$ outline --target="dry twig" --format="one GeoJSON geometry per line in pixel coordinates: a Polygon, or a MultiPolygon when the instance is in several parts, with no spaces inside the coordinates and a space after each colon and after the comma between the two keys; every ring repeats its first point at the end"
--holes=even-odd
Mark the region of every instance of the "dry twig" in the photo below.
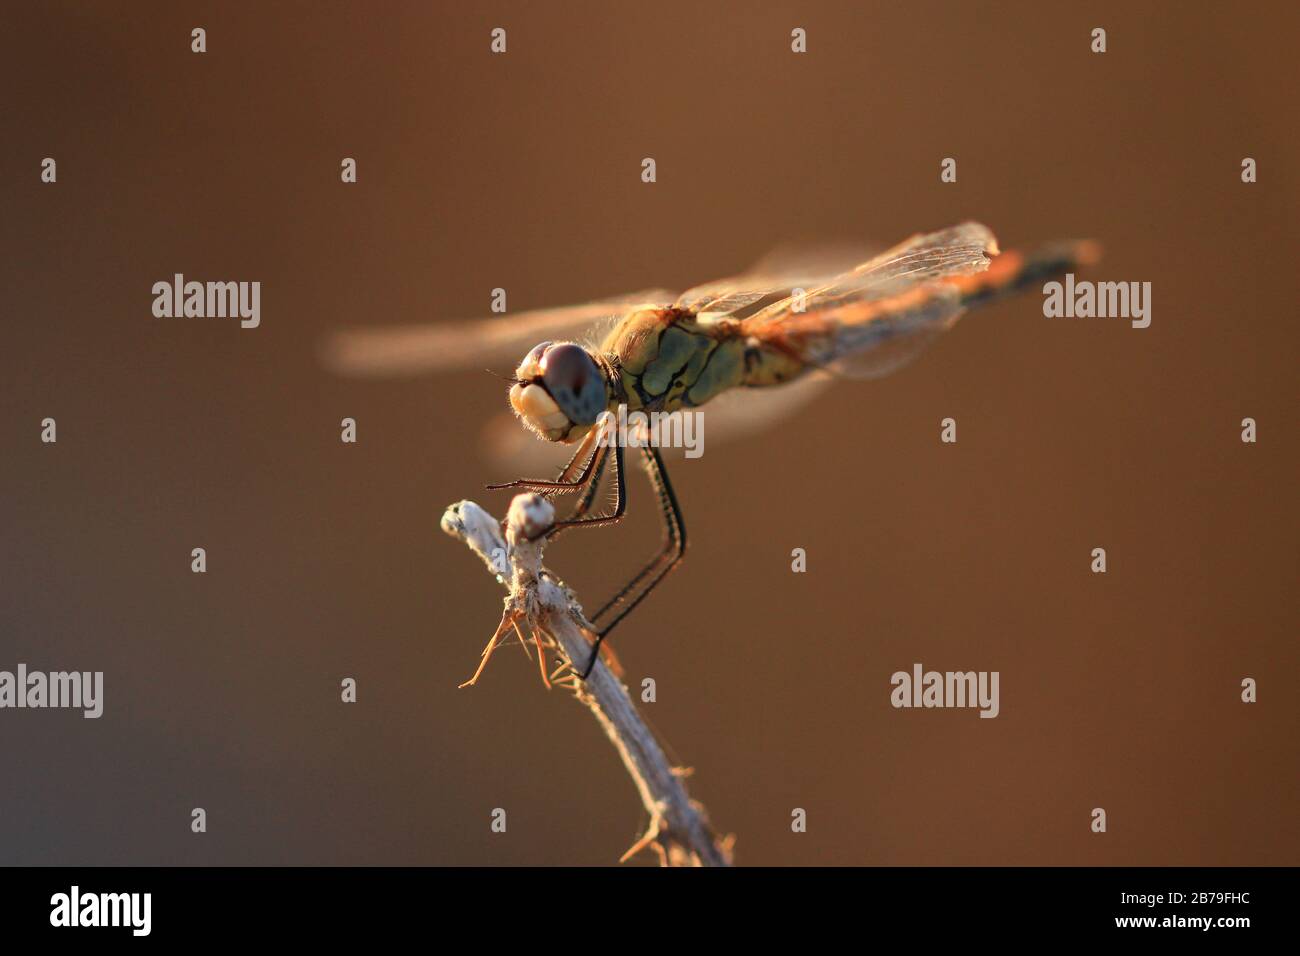
{"type": "Polygon", "coordinates": [[[504,539],[499,522],[473,502],[463,501],[448,508],[441,521],[442,530],[466,543],[509,590],[501,622],[484,650],[479,669],[464,686],[475,684],[499,642],[513,631],[526,646],[530,639],[539,653],[543,681],[550,688],[552,679],[570,688],[592,712],[616,748],[651,818],[647,833],[622,856],[624,861],[647,846],[655,849],[664,865],[728,866],[731,862],[731,840],[718,838],[711,829],[704,808],[690,798],[683,782],[684,772],[672,766],[634,706],[626,688],[602,659],[598,660],[585,682],[577,676],[591,654],[591,630],[573,593],[541,563],[546,539],[528,540],[555,520],[553,505],[537,494],[522,494],[511,501],[504,539]],[[543,650],[552,646],[562,658],[562,665],[548,678],[543,650]]]}

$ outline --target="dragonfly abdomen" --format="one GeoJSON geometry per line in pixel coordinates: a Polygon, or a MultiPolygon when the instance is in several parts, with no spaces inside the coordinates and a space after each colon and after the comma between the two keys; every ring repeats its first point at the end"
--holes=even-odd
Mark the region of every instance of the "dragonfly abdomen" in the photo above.
{"type": "Polygon", "coordinates": [[[962,306],[967,307],[981,305],[999,298],[1037,287],[1046,280],[1054,279],[1073,269],[1095,263],[1101,254],[1096,243],[1085,240],[1063,240],[1042,245],[1027,252],[1010,251],[994,258],[986,271],[951,278],[946,281],[959,290],[962,306]]]}

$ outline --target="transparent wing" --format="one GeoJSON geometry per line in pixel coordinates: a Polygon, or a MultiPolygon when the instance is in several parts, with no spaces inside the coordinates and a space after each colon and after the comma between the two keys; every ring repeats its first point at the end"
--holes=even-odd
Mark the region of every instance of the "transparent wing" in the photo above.
{"type": "Polygon", "coordinates": [[[354,376],[381,376],[408,375],[461,368],[481,368],[491,364],[508,364],[511,370],[530,348],[545,340],[580,340],[595,323],[624,314],[637,305],[662,305],[673,300],[673,291],[653,289],[611,297],[579,305],[526,311],[476,320],[349,330],[335,333],[322,344],[321,357],[326,366],[337,373],[354,376]]]}
{"type": "MultiPolygon", "coordinates": [[[[792,417],[836,381],[832,376],[815,372],[776,388],[738,389],[728,392],[699,409],[703,416],[702,444],[706,449],[769,429],[792,417]]],[[[558,471],[573,452],[572,446],[563,446],[541,440],[521,425],[512,413],[504,412],[494,416],[484,427],[482,437],[485,457],[505,473],[536,474],[540,475],[558,471]]],[[[664,449],[668,456],[681,453],[672,449],[664,449]]]]}
{"type": "Polygon", "coordinates": [[[732,389],[698,409],[703,414],[705,442],[729,442],[768,430],[790,419],[836,381],[833,377],[815,370],[779,387],[732,389]]]}
{"type": "Polygon", "coordinates": [[[861,243],[791,244],[779,247],[764,256],[742,274],[702,284],[682,293],[674,304],[678,307],[721,315],[733,314],[765,299],[790,296],[795,288],[811,289],[867,260],[879,251],[879,247],[861,243]]]}
{"type": "Polygon", "coordinates": [[[885,376],[909,363],[955,323],[964,310],[955,297],[942,296],[927,304],[925,308],[877,318],[842,335],[835,350],[819,363],[844,378],[871,379],[885,376]]]}
{"type": "Polygon", "coordinates": [[[933,233],[917,235],[808,292],[800,303],[793,296],[774,303],[749,319],[756,326],[768,322],[782,322],[798,304],[807,312],[828,307],[847,300],[874,300],[891,296],[915,286],[947,277],[973,273],[986,270],[992,256],[998,253],[997,242],[991,231],[979,223],[966,223],[933,233]]]}
{"type": "Polygon", "coordinates": [[[721,280],[689,291],[693,294],[680,297],[674,304],[679,308],[688,309],[694,312],[727,315],[740,311],[762,299],[782,291],[780,287],[771,288],[755,287],[757,281],[745,279],[721,280]]]}
{"type": "Polygon", "coordinates": [[[789,296],[766,307],[744,320],[745,332],[800,355],[808,364],[828,368],[851,377],[878,377],[906,363],[955,322],[963,310],[961,290],[947,280],[984,271],[998,250],[993,233],[978,223],[966,223],[937,232],[916,236],[801,296],[789,296]]]}
{"type": "Polygon", "coordinates": [[[751,267],[749,273],[778,277],[782,282],[808,289],[814,288],[879,256],[884,249],[880,243],[851,240],[839,240],[829,242],[784,244],[773,249],[751,267]]]}

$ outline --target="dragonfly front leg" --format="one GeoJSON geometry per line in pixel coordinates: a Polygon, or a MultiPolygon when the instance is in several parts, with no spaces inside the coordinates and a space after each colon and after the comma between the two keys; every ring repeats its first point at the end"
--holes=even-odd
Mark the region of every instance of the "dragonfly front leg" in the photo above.
{"type": "Polygon", "coordinates": [[[591,479],[601,449],[597,448],[596,453],[592,453],[592,448],[598,437],[598,431],[593,429],[583,438],[574,454],[555,480],[521,478],[510,482],[486,485],[488,490],[520,489],[552,494],[571,492],[586,485],[591,479]],[[585,466],[579,476],[575,479],[571,476],[585,459],[585,466]]]}
{"type": "MultiPolygon", "coordinates": [[[[587,516],[586,513],[595,495],[598,482],[589,487],[575,511],[579,516],[556,522],[544,533],[550,538],[569,528],[582,527],[597,527],[616,523],[622,519],[626,510],[626,493],[624,473],[624,448],[620,445],[613,445],[612,452],[615,498],[613,512],[605,515],[587,516]]],[[[610,446],[602,445],[596,452],[592,459],[600,458],[600,462],[589,470],[593,471],[598,467],[602,472],[611,451],[610,446]]]]}
{"type": "Polygon", "coordinates": [[[603,445],[597,448],[584,474],[588,481],[586,489],[570,517],[562,521],[558,521],[534,534],[528,540],[536,540],[544,536],[550,540],[566,529],[578,527],[593,527],[616,523],[623,517],[626,507],[625,486],[623,476],[623,450],[620,446],[613,449],[613,464],[615,479],[615,502],[613,512],[605,515],[587,516],[600,484],[600,480],[610,456],[610,448],[603,445]]]}
{"type": "Polygon", "coordinates": [[[597,464],[590,481],[569,516],[569,520],[583,517],[589,512],[601,487],[606,467],[609,461],[608,455],[603,455],[597,464]]]}

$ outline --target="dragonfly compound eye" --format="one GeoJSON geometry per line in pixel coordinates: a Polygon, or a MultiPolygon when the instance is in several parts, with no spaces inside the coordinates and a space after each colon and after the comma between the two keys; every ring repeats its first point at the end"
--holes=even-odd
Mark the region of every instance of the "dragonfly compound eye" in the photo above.
{"type": "Polygon", "coordinates": [[[543,354],[552,344],[549,340],[534,346],[525,356],[516,369],[516,380],[523,382],[528,382],[540,376],[541,372],[540,366],[543,354]]]}
{"type": "Polygon", "coordinates": [[[601,371],[589,353],[578,345],[566,343],[552,346],[542,354],[540,365],[544,386],[559,407],[573,423],[580,425],[593,425],[607,405],[606,385],[601,371]]]}

